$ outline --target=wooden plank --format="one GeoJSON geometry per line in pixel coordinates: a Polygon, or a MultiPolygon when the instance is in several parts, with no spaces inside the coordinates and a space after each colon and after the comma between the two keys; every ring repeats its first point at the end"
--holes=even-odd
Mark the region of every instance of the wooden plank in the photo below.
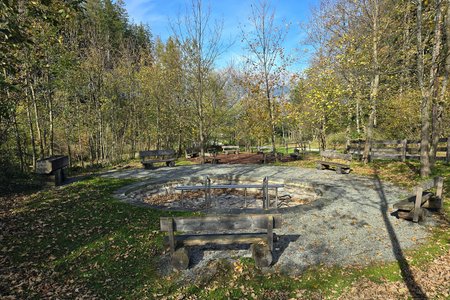
{"type": "Polygon", "coordinates": [[[56,156],[53,156],[42,159],[37,161],[36,164],[36,173],[39,174],[50,174],[54,171],[63,168],[67,167],[69,163],[68,156],[65,156],[60,155],[56,156]]]}
{"type": "Polygon", "coordinates": [[[171,149],[167,149],[169,150],[151,150],[141,151],[139,152],[139,156],[142,158],[154,156],[173,156],[175,155],[175,151],[171,149]]]}
{"type": "Polygon", "coordinates": [[[403,147],[397,147],[393,148],[393,147],[388,148],[384,147],[373,147],[372,150],[376,152],[396,153],[401,153],[403,149],[403,147]]]}
{"type": "Polygon", "coordinates": [[[350,168],[350,165],[339,163],[327,161],[316,161],[316,163],[328,166],[338,166],[342,168],[346,169],[350,168]]]}
{"type": "Polygon", "coordinates": [[[422,187],[418,186],[420,187],[416,187],[416,196],[414,205],[414,209],[413,222],[416,222],[416,224],[419,220],[419,216],[421,212],[422,197],[423,191],[422,187]]]}
{"type": "Polygon", "coordinates": [[[171,254],[173,255],[175,251],[174,231],[173,224],[173,218],[168,218],[167,222],[168,230],[167,229],[168,233],[169,243],[171,254]]]}
{"type": "MultiPolygon", "coordinates": [[[[267,228],[268,216],[267,214],[244,214],[240,215],[221,215],[198,217],[199,216],[189,217],[173,217],[174,231],[215,231],[238,230],[265,229],[267,228]]],[[[169,224],[173,218],[161,217],[160,220],[161,231],[169,231],[169,224]]],[[[273,214],[274,222],[274,228],[280,228],[282,223],[282,218],[281,214],[273,214]]]]}
{"type": "Polygon", "coordinates": [[[267,231],[267,242],[270,251],[273,251],[273,216],[269,216],[268,218],[267,231]]]}
{"type": "Polygon", "coordinates": [[[201,246],[209,244],[227,245],[234,244],[250,244],[263,242],[267,242],[267,233],[235,233],[231,234],[205,234],[201,235],[197,234],[189,235],[182,235],[176,236],[176,242],[181,244],[185,246],[201,246]]]}
{"type": "MultiPolygon", "coordinates": [[[[395,209],[407,211],[410,211],[414,209],[416,195],[412,195],[407,198],[394,204],[393,207],[395,209]]],[[[422,205],[431,198],[433,194],[430,192],[423,192],[422,197],[421,205],[422,205]]]]}
{"type": "MultiPolygon", "coordinates": [[[[263,189],[263,186],[260,184],[252,184],[236,185],[230,184],[228,185],[212,185],[211,184],[210,189],[240,189],[244,188],[245,189],[250,188],[259,189],[263,189]]],[[[198,185],[194,185],[196,186],[177,186],[176,185],[175,190],[203,190],[205,186],[198,185]]],[[[284,184],[269,184],[267,188],[272,189],[280,188],[284,187],[284,184]]]]}
{"type": "Polygon", "coordinates": [[[377,144],[380,145],[378,144],[387,145],[391,145],[402,144],[402,140],[373,140],[372,143],[373,145],[377,144]]]}
{"type": "Polygon", "coordinates": [[[326,151],[320,151],[320,156],[325,157],[323,158],[338,159],[343,159],[341,160],[351,161],[352,157],[352,155],[350,154],[344,154],[336,152],[329,151],[325,150],[326,151]]]}
{"type": "Polygon", "coordinates": [[[438,177],[432,179],[431,179],[430,179],[420,183],[418,187],[417,188],[416,186],[416,191],[419,186],[422,190],[426,191],[434,187],[436,185],[438,177]]]}
{"type": "Polygon", "coordinates": [[[175,158],[171,158],[169,159],[162,159],[146,160],[142,161],[143,164],[147,164],[147,163],[149,164],[161,162],[169,162],[174,161],[177,159],[175,158]]]}

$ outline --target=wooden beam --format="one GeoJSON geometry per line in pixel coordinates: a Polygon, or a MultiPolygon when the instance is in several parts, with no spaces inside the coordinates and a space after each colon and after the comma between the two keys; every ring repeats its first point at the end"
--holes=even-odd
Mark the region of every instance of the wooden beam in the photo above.
{"type": "MultiPolygon", "coordinates": [[[[171,222],[173,222],[173,231],[183,231],[187,232],[194,231],[215,231],[238,230],[265,229],[267,228],[268,216],[267,214],[243,214],[239,215],[221,215],[182,217],[160,217],[160,231],[169,231],[171,222]]],[[[273,214],[273,228],[280,228],[282,224],[282,214],[273,214]]]]}
{"type": "Polygon", "coordinates": [[[193,235],[184,235],[176,236],[176,242],[186,246],[201,246],[209,244],[227,245],[234,244],[251,244],[256,243],[267,242],[267,233],[250,233],[240,234],[236,233],[234,234],[215,234],[193,235]]]}
{"type": "Polygon", "coordinates": [[[417,186],[419,187],[416,187],[416,196],[414,208],[413,222],[418,222],[419,220],[419,216],[421,212],[422,197],[423,189],[421,186],[417,186]]]}

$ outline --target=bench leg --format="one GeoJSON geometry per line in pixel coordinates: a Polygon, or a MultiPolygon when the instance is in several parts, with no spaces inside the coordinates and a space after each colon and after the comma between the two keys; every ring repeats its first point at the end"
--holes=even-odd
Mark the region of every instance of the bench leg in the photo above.
{"type": "Polygon", "coordinates": [[[185,247],[181,247],[174,252],[171,257],[171,262],[173,267],[178,270],[184,270],[188,269],[189,265],[189,255],[188,251],[185,247]]]}
{"type": "Polygon", "coordinates": [[[144,168],[147,169],[152,169],[153,168],[153,164],[151,163],[146,163],[145,165],[144,163],[144,168]]]}
{"type": "Polygon", "coordinates": [[[272,251],[270,251],[269,246],[265,244],[252,244],[251,248],[252,254],[253,259],[255,260],[255,264],[257,268],[264,268],[269,267],[272,263],[273,260],[272,251]]]}
{"type": "Polygon", "coordinates": [[[414,209],[413,214],[413,222],[417,222],[416,223],[419,221],[419,217],[421,213],[422,197],[423,191],[422,187],[416,187],[416,196],[414,209]]]}
{"type": "Polygon", "coordinates": [[[324,165],[323,165],[319,163],[316,165],[316,168],[319,170],[324,170],[325,169],[324,165]]]}
{"type": "Polygon", "coordinates": [[[62,184],[63,180],[62,169],[57,169],[55,172],[55,186],[60,186],[62,184]]]}
{"type": "Polygon", "coordinates": [[[336,173],[339,174],[343,174],[342,168],[340,167],[336,167],[336,173]]]}

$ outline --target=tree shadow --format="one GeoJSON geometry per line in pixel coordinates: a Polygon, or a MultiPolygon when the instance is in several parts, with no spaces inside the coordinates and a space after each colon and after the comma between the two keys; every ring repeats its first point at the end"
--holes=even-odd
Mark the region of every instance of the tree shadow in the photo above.
{"type": "Polygon", "coordinates": [[[380,204],[380,211],[390,239],[392,246],[393,253],[396,259],[400,269],[402,278],[406,285],[410,294],[413,299],[429,299],[425,293],[415,280],[414,276],[408,263],[405,257],[398,238],[392,225],[389,218],[390,215],[388,211],[388,204],[385,192],[381,181],[379,175],[377,167],[374,168],[375,181],[374,181],[376,189],[381,201],[380,204]]]}

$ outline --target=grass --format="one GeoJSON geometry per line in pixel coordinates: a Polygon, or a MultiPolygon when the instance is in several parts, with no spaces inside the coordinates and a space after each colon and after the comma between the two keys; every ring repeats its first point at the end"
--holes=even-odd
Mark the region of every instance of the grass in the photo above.
{"type": "MultiPolygon", "coordinates": [[[[41,191],[31,195],[3,198],[1,219],[3,224],[2,245],[0,256],[6,281],[0,284],[1,295],[13,294],[20,298],[45,298],[48,290],[76,294],[96,295],[102,298],[123,298],[127,299],[160,298],[163,294],[179,298],[193,296],[210,299],[236,298],[286,299],[292,297],[314,298],[320,296],[334,297],[340,294],[355,281],[363,277],[376,282],[384,280],[393,281],[402,280],[399,263],[379,264],[364,267],[328,268],[321,266],[314,267],[297,277],[264,273],[256,269],[251,259],[239,259],[233,264],[223,261],[216,262],[214,275],[185,286],[178,285],[176,272],[164,277],[157,272],[160,257],[164,250],[162,241],[163,237],[159,230],[159,216],[184,215],[189,213],[172,213],[132,206],[118,201],[112,197],[113,191],[134,181],[92,177],[61,188],[41,191]]],[[[409,163],[378,161],[365,166],[357,163],[352,165],[354,173],[370,176],[377,174],[380,178],[409,188],[421,180],[417,175],[418,163],[409,163]]],[[[433,229],[430,242],[406,253],[409,265],[424,266],[438,256],[449,251],[450,232],[447,227],[433,229]]],[[[445,186],[450,187],[450,166],[439,163],[432,174],[445,177],[445,186]]],[[[305,155],[303,160],[282,164],[303,167],[314,167],[317,155],[305,155]]],[[[448,200],[445,204],[446,217],[450,216],[450,206],[448,200]]],[[[450,194],[447,187],[444,195],[449,200],[450,194]]],[[[69,297],[64,293],[62,298],[69,297]]]]}

